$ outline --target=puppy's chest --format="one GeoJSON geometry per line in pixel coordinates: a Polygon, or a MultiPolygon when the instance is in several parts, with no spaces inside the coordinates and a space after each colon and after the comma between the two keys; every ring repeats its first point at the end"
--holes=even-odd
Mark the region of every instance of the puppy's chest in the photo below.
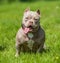
{"type": "Polygon", "coordinates": [[[32,33],[30,33],[28,34],[29,40],[27,42],[27,46],[32,50],[33,45],[34,47],[34,42],[36,44],[40,44],[40,39],[37,37],[36,39],[32,33]]]}
{"type": "Polygon", "coordinates": [[[29,44],[27,45],[32,51],[33,43],[34,45],[34,40],[32,38],[35,36],[31,33],[28,33],[28,35],[29,39],[27,43],[29,44]]]}

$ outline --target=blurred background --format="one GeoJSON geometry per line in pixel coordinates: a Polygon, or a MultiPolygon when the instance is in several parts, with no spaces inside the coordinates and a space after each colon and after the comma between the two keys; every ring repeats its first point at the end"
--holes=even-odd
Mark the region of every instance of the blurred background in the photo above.
{"type": "Polygon", "coordinates": [[[30,2],[41,1],[60,1],[60,0],[0,0],[0,4],[4,3],[8,3],[17,2],[30,2]]]}

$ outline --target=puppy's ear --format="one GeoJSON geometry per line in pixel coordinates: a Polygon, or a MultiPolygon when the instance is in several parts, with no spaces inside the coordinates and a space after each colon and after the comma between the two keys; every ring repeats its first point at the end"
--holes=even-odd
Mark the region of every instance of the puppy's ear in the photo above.
{"type": "Polygon", "coordinates": [[[37,12],[40,16],[40,10],[38,8],[37,12]]]}
{"type": "Polygon", "coordinates": [[[30,10],[29,6],[26,10],[25,8],[25,12],[30,11],[30,10]]]}

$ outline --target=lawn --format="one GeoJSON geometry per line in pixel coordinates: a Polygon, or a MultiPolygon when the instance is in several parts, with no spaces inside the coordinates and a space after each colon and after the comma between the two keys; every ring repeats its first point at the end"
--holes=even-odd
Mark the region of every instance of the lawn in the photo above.
{"type": "Polygon", "coordinates": [[[60,1],[56,2],[58,1],[53,2],[55,1],[51,2],[41,2],[37,1],[39,2],[34,2],[28,3],[30,2],[25,3],[27,2],[23,3],[22,2],[20,3],[15,3],[0,5],[0,63],[60,63],[60,1]],[[29,7],[32,9],[30,10],[34,10],[34,11],[38,9],[39,7],[41,14],[41,16],[40,23],[42,27],[45,31],[46,35],[46,39],[45,43],[47,47],[49,50],[46,50],[46,52],[40,53],[41,54],[37,53],[36,54],[32,53],[31,54],[29,53],[25,53],[24,55],[23,51],[17,59],[15,56],[15,37],[18,30],[21,26],[22,16],[23,18],[23,13],[25,9],[26,8],[29,7]]]}

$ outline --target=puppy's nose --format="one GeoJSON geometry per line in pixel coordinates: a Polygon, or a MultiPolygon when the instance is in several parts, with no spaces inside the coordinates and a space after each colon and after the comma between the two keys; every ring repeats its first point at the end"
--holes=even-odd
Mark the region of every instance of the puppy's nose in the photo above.
{"type": "Polygon", "coordinates": [[[30,21],[29,24],[33,25],[32,24],[34,23],[30,21]]]}

